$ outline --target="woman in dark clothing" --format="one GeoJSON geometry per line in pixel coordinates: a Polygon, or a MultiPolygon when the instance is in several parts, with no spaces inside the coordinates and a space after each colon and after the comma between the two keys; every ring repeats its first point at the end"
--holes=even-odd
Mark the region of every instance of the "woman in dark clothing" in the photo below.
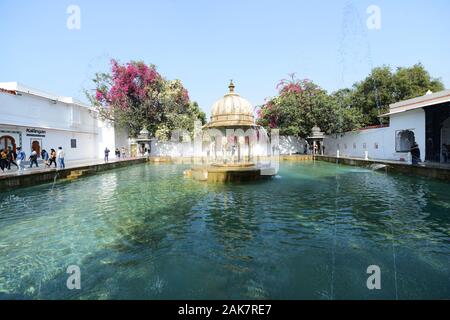
{"type": "Polygon", "coordinates": [[[9,171],[11,168],[11,164],[15,165],[18,169],[19,168],[16,162],[15,161],[17,157],[17,156],[13,150],[12,151],[10,147],[8,147],[7,157],[7,161],[8,169],[9,171]]]}
{"type": "Polygon", "coordinates": [[[413,165],[418,164],[421,160],[421,155],[419,147],[417,143],[414,143],[410,150],[412,158],[412,163],[413,165]]]}
{"type": "Polygon", "coordinates": [[[7,165],[7,154],[6,150],[2,149],[0,152],[0,168],[4,173],[4,170],[7,165]]]}
{"type": "Polygon", "coordinates": [[[55,169],[57,167],[56,158],[56,152],[52,147],[50,154],[48,165],[48,167],[52,167],[51,166],[53,162],[54,164],[55,169]]]}

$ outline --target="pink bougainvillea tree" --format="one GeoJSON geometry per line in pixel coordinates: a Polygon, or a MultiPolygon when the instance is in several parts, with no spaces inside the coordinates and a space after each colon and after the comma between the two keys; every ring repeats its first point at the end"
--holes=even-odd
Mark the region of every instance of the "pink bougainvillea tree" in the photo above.
{"type": "Polygon", "coordinates": [[[101,117],[129,130],[131,136],[136,136],[144,127],[154,134],[161,126],[169,130],[175,127],[186,125],[188,119],[192,122],[199,117],[204,121],[204,117],[197,104],[190,102],[188,91],[184,87],[180,80],[167,80],[156,70],[156,66],[146,64],[140,61],[132,61],[121,65],[117,60],[111,60],[111,71],[107,73],[97,73],[93,81],[96,88],[86,93],[93,106],[97,108],[101,117]]]}

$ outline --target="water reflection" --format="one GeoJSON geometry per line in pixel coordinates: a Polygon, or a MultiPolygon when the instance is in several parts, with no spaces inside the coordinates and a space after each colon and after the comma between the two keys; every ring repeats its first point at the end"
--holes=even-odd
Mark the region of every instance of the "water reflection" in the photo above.
{"type": "Polygon", "coordinates": [[[160,165],[142,165],[113,171],[71,182],[46,185],[9,192],[0,196],[0,298],[125,299],[184,299],[245,299],[286,298],[327,299],[332,298],[395,299],[395,283],[400,298],[444,298],[450,295],[448,266],[450,229],[448,184],[414,177],[398,176],[317,162],[282,165],[279,178],[263,182],[234,185],[210,185],[183,178],[184,166],[160,165]],[[383,291],[369,292],[365,287],[367,265],[378,264],[383,271],[383,291]],[[82,271],[82,291],[70,291],[65,288],[66,266],[78,264],[82,271]],[[394,263],[393,250],[397,255],[394,263]]]}

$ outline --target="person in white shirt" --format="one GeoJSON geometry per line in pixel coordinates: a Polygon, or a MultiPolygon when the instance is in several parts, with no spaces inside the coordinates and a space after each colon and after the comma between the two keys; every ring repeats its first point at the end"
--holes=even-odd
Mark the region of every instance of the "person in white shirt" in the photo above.
{"type": "Polygon", "coordinates": [[[64,159],[65,155],[64,151],[63,151],[62,147],[59,147],[57,153],[57,160],[58,158],[59,167],[60,169],[64,169],[65,167],[64,159]]]}

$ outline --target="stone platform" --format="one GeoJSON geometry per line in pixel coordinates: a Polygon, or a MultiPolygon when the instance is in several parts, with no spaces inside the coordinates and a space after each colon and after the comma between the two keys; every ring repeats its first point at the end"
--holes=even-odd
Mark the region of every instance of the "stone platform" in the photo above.
{"type": "Polygon", "coordinates": [[[205,181],[211,183],[219,183],[255,181],[265,179],[269,179],[277,173],[273,169],[267,168],[261,168],[252,163],[244,163],[242,164],[230,164],[226,165],[220,164],[213,164],[201,166],[196,166],[184,172],[185,176],[190,177],[198,181],[205,181]]]}
{"type": "Polygon", "coordinates": [[[333,156],[322,156],[316,155],[314,159],[322,161],[352,166],[366,167],[368,168],[376,164],[384,165],[383,170],[388,173],[397,173],[423,177],[446,181],[450,181],[450,166],[446,165],[430,163],[421,163],[417,165],[411,165],[400,161],[378,160],[375,159],[367,160],[359,158],[341,157],[338,158],[333,156]]]}
{"type": "Polygon", "coordinates": [[[81,177],[96,174],[105,171],[124,167],[137,164],[145,163],[151,159],[142,157],[140,158],[112,159],[108,162],[100,161],[102,160],[69,161],[66,164],[66,168],[64,169],[47,168],[42,165],[38,168],[28,169],[20,175],[17,170],[11,170],[10,172],[0,173],[0,191],[12,190],[21,187],[26,187],[48,183],[58,181],[58,182],[75,180],[81,177]]]}

